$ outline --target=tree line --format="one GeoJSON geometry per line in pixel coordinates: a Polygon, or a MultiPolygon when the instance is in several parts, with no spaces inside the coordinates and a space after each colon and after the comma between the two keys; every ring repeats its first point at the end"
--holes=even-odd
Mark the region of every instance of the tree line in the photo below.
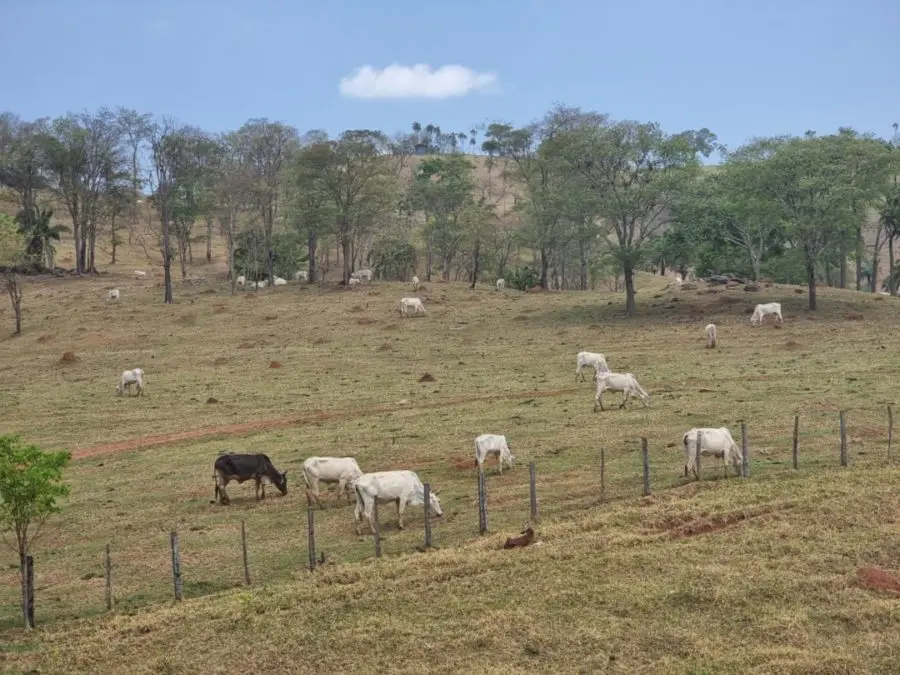
{"type": "Polygon", "coordinates": [[[895,272],[894,246],[900,230],[900,142],[880,138],[844,127],[832,134],[760,138],[729,151],[708,128],[668,133],[658,124],[612,119],[606,114],[559,105],[523,128],[496,121],[462,134],[414,122],[410,132],[390,136],[373,129],[347,130],[334,139],[318,129],[302,133],[285,123],[253,118],[231,133],[210,133],[175,120],[118,108],[25,122],[9,112],[0,115],[0,186],[15,204],[17,246],[21,260],[52,269],[56,241],[69,230],[75,242],[75,272],[88,274],[96,269],[98,247],[114,261],[124,236],[163,262],[165,303],[172,302],[172,265],[177,262],[184,278],[197,246],[205,243],[206,262],[211,262],[213,235],[222,234],[227,246],[229,277],[274,278],[306,265],[311,284],[337,268],[345,284],[356,267],[370,264],[383,279],[406,279],[417,270],[451,280],[504,277],[511,286],[588,290],[601,281],[625,291],[627,313],[635,313],[634,271],[696,268],[698,274],[723,273],[808,285],[810,309],[816,308],[816,283],[876,291],[879,256],[886,243],[892,272],[886,283],[895,292],[900,278],[895,272]],[[66,209],[70,226],[54,225],[48,195],[66,209]],[[878,216],[874,251],[864,241],[867,219],[878,216]],[[712,168],[702,163],[716,151],[723,161],[712,168]]]}

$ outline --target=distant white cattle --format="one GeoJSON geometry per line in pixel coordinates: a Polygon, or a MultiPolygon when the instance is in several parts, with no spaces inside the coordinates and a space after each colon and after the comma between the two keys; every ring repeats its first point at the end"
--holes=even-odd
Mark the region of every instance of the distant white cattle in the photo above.
{"type": "Polygon", "coordinates": [[[420,284],[420,280],[417,276],[413,276],[412,278],[412,282],[413,290],[416,291],[418,290],[420,284]]]}
{"type": "Polygon", "coordinates": [[[400,300],[400,306],[401,316],[406,316],[411,311],[415,314],[420,312],[425,314],[425,309],[421,300],[416,297],[405,297],[400,300]]]}
{"type": "Polygon", "coordinates": [[[601,353],[595,353],[583,351],[576,355],[577,366],[576,369],[576,382],[580,374],[582,381],[586,381],[581,371],[584,367],[589,366],[594,368],[595,371],[594,380],[600,372],[610,372],[605,356],[601,353]]]}
{"type": "Polygon", "coordinates": [[[701,456],[711,456],[724,460],[725,477],[727,478],[727,465],[732,464],[740,476],[743,456],[741,448],[736,444],[727,427],[718,428],[693,428],[683,434],[683,444],[685,455],[684,475],[687,476],[690,470],[699,478],[696,457],[697,434],[701,433],[701,456]]]}
{"type": "Polygon", "coordinates": [[[138,279],[142,279],[142,280],[147,278],[147,274],[145,271],[139,270],[135,270],[133,274],[134,274],[134,278],[138,279]]]}
{"type": "Polygon", "coordinates": [[[144,372],[140,367],[135,369],[123,371],[120,376],[120,380],[116,387],[116,395],[122,396],[126,388],[130,393],[132,385],[136,385],[137,391],[137,395],[142,395],[144,388],[144,372]]]}
{"type": "Polygon", "coordinates": [[[363,474],[356,460],[351,457],[309,457],[302,464],[304,478],[310,500],[320,503],[318,487],[319,482],[330,484],[337,483],[337,500],[339,503],[342,493],[346,492],[348,504],[350,500],[350,494],[353,490],[351,482],[363,474]]]}
{"type": "MultiPolygon", "coordinates": [[[[424,486],[415,472],[407,470],[396,470],[364,474],[355,480],[353,485],[357,495],[355,514],[357,535],[361,534],[362,519],[364,515],[373,534],[374,505],[376,500],[380,503],[396,502],[397,506],[398,525],[399,529],[404,529],[402,517],[407,505],[424,506],[424,486]]],[[[433,490],[430,494],[430,510],[438,517],[442,516],[443,512],[437,495],[433,490]]]]}
{"type": "Polygon", "coordinates": [[[631,396],[638,396],[645,407],[649,405],[650,397],[639,384],[633,374],[626,373],[598,372],[596,376],[596,392],[594,402],[595,413],[599,404],[600,410],[604,410],[602,403],[602,395],[606,390],[621,391],[626,395],[619,407],[623,409],[631,396]]]}
{"type": "Polygon", "coordinates": [[[717,345],[717,329],[714,323],[710,323],[705,327],[705,331],[707,336],[707,348],[715,348],[717,345]]]}
{"type": "Polygon", "coordinates": [[[257,282],[257,288],[261,289],[266,288],[268,284],[268,279],[264,279],[257,282]]]}
{"type": "Polygon", "coordinates": [[[273,282],[273,286],[280,286],[287,285],[288,282],[284,279],[276,276],[273,282]]]}
{"type": "Polygon", "coordinates": [[[770,302],[772,303],[757,304],[750,320],[751,326],[760,325],[764,322],[766,316],[770,315],[775,316],[776,324],[780,325],[783,320],[781,309],[781,304],[777,302],[770,302]]]}
{"type": "Polygon", "coordinates": [[[237,286],[243,287],[246,283],[246,277],[243,275],[237,277],[236,282],[237,286]]]}
{"type": "Polygon", "coordinates": [[[257,288],[257,282],[253,281],[249,281],[248,283],[247,281],[247,288],[251,290],[256,290],[257,288]]]}
{"type": "Polygon", "coordinates": [[[505,436],[496,434],[481,434],[475,438],[475,457],[479,470],[483,470],[483,464],[488,455],[498,455],[498,473],[502,475],[502,469],[504,465],[511,469],[515,458],[511,452],[505,436]]]}
{"type": "Polygon", "coordinates": [[[118,302],[120,298],[120,290],[117,288],[108,291],[107,296],[107,302],[118,302]]]}
{"type": "Polygon", "coordinates": [[[360,269],[355,273],[358,279],[362,282],[366,284],[370,284],[372,282],[374,275],[373,271],[369,269],[360,269]]]}
{"type": "Polygon", "coordinates": [[[496,290],[499,291],[506,287],[505,286],[506,284],[505,279],[499,277],[496,281],[496,290]]]}
{"type": "Polygon", "coordinates": [[[308,281],[308,272],[305,270],[297,270],[294,275],[294,281],[308,281]]]}
{"type": "Polygon", "coordinates": [[[360,284],[360,282],[359,278],[352,276],[351,277],[348,281],[348,287],[353,288],[359,284],[360,284]]]}

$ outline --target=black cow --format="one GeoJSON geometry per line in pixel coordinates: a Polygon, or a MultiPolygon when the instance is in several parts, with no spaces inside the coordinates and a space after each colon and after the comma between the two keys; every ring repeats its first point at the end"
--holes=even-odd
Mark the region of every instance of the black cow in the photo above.
{"type": "Polygon", "coordinates": [[[262,490],[262,498],[265,498],[265,481],[274,484],[281,494],[286,494],[287,490],[286,472],[279,472],[272,463],[268,456],[264,454],[221,454],[214,462],[214,479],[215,483],[214,500],[210,503],[215,503],[221,495],[221,505],[228,505],[230,501],[224,487],[232,480],[242,483],[251,479],[255,481],[257,502],[260,498],[260,490],[262,490]]]}

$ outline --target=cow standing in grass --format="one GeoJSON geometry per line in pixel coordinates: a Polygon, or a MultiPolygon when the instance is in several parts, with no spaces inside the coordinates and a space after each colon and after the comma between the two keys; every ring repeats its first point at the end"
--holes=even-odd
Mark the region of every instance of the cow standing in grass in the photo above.
{"type": "Polygon", "coordinates": [[[254,480],[256,500],[259,501],[261,492],[263,500],[265,496],[265,482],[271,483],[284,495],[287,491],[286,472],[279,472],[266,454],[221,454],[214,463],[214,476],[215,486],[213,503],[219,500],[222,505],[228,505],[230,501],[225,489],[229,482],[236,481],[240,484],[248,480],[254,480]]]}

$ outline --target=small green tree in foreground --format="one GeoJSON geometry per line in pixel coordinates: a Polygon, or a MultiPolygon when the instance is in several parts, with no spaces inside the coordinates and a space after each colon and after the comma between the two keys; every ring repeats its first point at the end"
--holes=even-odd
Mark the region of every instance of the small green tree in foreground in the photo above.
{"type": "Polygon", "coordinates": [[[62,471],[68,464],[71,457],[69,451],[53,452],[43,452],[37,446],[25,444],[18,435],[2,435],[0,439],[0,525],[6,541],[19,555],[20,577],[22,592],[22,609],[26,628],[31,628],[27,610],[26,560],[32,543],[40,528],[50,515],[59,511],[57,500],[68,495],[69,487],[62,482],[62,471]],[[12,531],[16,539],[12,542],[5,536],[12,531]]]}

